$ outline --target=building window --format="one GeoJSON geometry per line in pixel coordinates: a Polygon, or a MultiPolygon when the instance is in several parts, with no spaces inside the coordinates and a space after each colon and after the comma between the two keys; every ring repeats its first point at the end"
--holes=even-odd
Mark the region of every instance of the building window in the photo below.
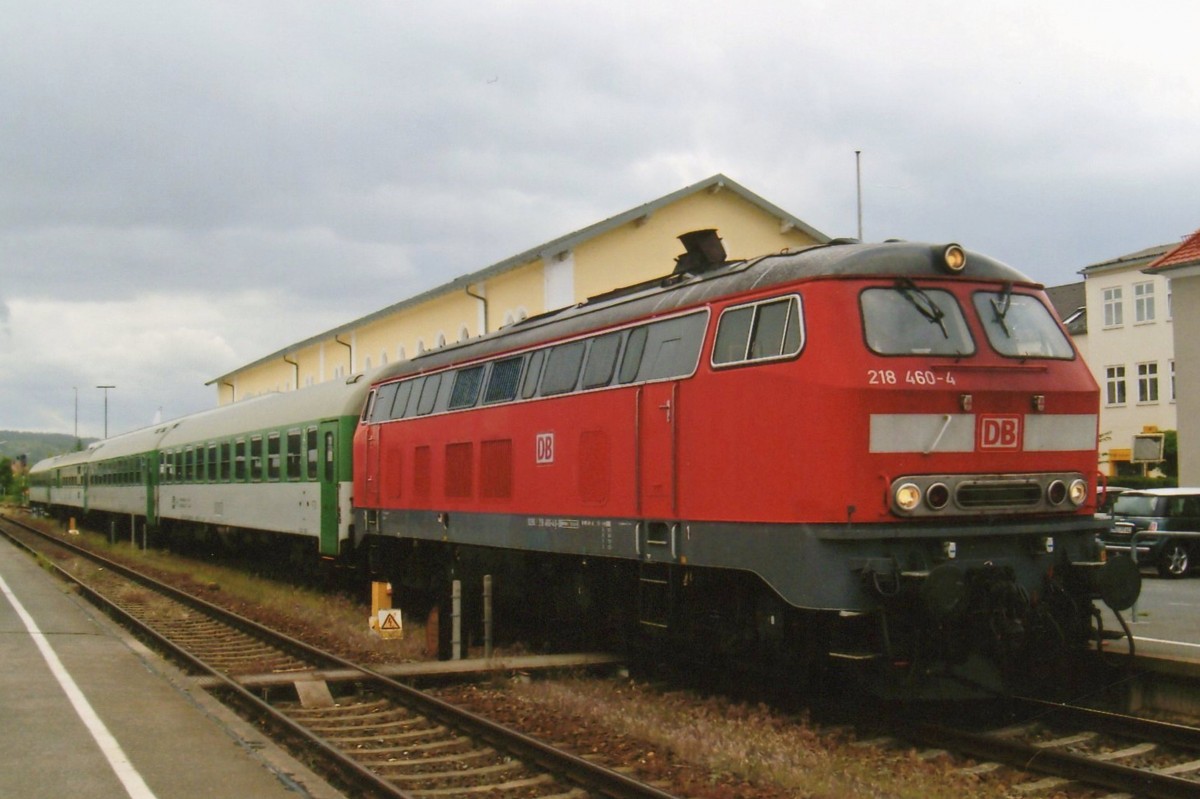
{"type": "Polygon", "coordinates": [[[1103,294],[1104,306],[1104,327],[1110,327],[1119,326],[1123,324],[1122,287],[1111,287],[1104,290],[1103,294]]]}
{"type": "Polygon", "coordinates": [[[1124,405],[1126,401],[1125,366],[1111,366],[1106,368],[1106,405],[1124,405]]]}
{"type": "Polygon", "coordinates": [[[1173,359],[1169,361],[1170,398],[1171,403],[1172,402],[1176,401],[1176,383],[1175,362],[1173,359]]]}
{"type": "Polygon", "coordinates": [[[1155,307],[1154,286],[1153,282],[1142,282],[1134,284],[1135,310],[1135,321],[1139,323],[1155,321],[1155,307]]]}
{"type": "Polygon", "coordinates": [[[1157,403],[1159,398],[1158,379],[1158,367],[1156,362],[1137,364],[1138,378],[1138,403],[1157,403]]]}

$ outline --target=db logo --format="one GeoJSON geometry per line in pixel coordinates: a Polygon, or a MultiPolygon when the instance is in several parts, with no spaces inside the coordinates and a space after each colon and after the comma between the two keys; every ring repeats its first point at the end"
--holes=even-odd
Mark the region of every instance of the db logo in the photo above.
{"type": "Polygon", "coordinates": [[[996,449],[1015,450],[1020,448],[1022,441],[1022,416],[980,416],[978,435],[978,449],[996,449]]]}
{"type": "Polygon", "coordinates": [[[536,463],[541,464],[554,463],[554,433],[542,433],[536,435],[536,463]]]}

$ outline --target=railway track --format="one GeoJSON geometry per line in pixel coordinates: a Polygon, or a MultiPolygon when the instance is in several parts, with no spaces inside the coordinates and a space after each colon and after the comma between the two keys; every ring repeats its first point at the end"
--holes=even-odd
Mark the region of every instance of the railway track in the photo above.
{"type": "Polygon", "coordinates": [[[0,515],[0,531],[13,542],[54,564],[53,547],[95,565],[75,575],[55,565],[57,572],[112,615],[205,679],[208,689],[241,712],[273,730],[282,743],[319,761],[336,782],[357,794],[374,797],[437,797],[476,796],[557,799],[603,797],[614,799],[672,799],[670,794],[489,721],[365,668],[281,634],[11,518],[0,515]],[[238,676],[267,673],[293,676],[291,687],[252,692],[238,682],[238,676]],[[318,674],[332,669],[357,671],[361,678],[337,684],[345,693],[336,696],[318,674]]]}
{"type": "Polygon", "coordinates": [[[892,727],[897,738],[926,748],[929,753],[948,752],[980,761],[963,770],[979,776],[1007,768],[1029,776],[1016,784],[1019,794],[1035,796],[1042,792],[1099,789],[1110,792],[1105,799],[1179,799],[1200,797],[1200,729],[1094,709],[1022,698],[1014,706],[1023,722],[984,733],[939,724],[898,721],[892,727]]]}

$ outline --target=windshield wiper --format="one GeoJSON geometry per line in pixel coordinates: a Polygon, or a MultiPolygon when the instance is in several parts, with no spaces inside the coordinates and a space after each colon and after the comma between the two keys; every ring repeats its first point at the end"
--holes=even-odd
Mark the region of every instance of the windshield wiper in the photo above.
{"type": "Polygon", "coordinates": [[[999,325],[1007,338],[1011,338],[1012,335],[1006,321],[1006,316],[1010,308],[1012,295],[1012,288],[1011,284],[1006,283],[1003,287],[1000,293],[1000,301],[992,297],[989,301],[992,307],[996,321],[999,325]]]}
{"type": "Polygon", "coordinates": [[[949,339],[949,333],[944,321],[945,313],[930,296],[908,278],[902,278],[897,281],[896,290],[917,309],[920,314],[932,324],[937,324],[942,333],[944,338],[949,339]]]}

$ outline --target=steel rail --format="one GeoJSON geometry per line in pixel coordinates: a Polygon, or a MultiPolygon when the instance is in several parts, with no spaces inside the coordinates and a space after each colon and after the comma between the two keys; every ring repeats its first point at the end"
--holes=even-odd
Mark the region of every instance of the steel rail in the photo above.
{"type": "MultiPolygon", "coordinates": [[[[104,567],[266,641],[336,667],[360,672],[364,678],[383,686],[401,705],[438,720],[509,754],[608,799],[677,799],[668,793],[620,773],[558,749],[543,742],[424,693],[365,666],[350,661],[273,630],[229,610],[165,584],[103,556],[46,533],[1,513],[0,519],[54,543],[104,567]]],[[[241,705],[267,717],[273,726],[301,739],[331,761],[339,775],[384,796],[409,799],[413,796],[380,777],[240,685],[236,679],[206,664],[157,631],[83,584],[77,577],[51,563],[57,573],[77,586],[93,601],[208,677],[219,682],[218,691],[231,694],[241,705]]],[[[35,555],[39,553],[1,529],[6,537],[35,555]]]]}

